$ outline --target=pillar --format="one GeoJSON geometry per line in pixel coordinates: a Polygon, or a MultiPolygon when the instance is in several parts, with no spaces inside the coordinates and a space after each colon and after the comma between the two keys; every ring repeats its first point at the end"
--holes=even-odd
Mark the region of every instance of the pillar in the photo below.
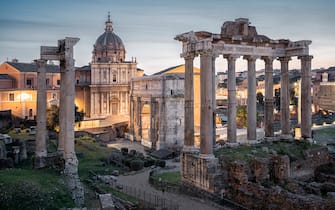
{"type": "Polygon", "coordinates": [[[212,65],[212,53],[208,51],[201,53],[200,60],[200,73],[201,103],[201,112],[200,116],[201,120],[200,127],[200,156],[204,157],[209,158],[213,157],[213,143],[214,133],[213,120],[214,112],[213,114],[214,109],[213,104],[213,88],[212,65]]]}
{"type": "Polygon", "coordinates": [[[37,69],[38,74],[37,75],[38,79],[37,88],[37,120],[36,141],[36,150],[35,155],[38,157],[46,157],[47,155],[47,145],[46,138],[47,134],[46,125],[46,103],[47,99],[46,94],[46,74],[45,65],[46,61],[44,60],[36,60],[35,62],[37,66],[38,70],[37,69]]]}
{"type": "Polygon", "coordinates": [[[257,120],[256,115],[257,117],[256,100],[256,74],[255,65],[257,57],[253,56],[244,56],[244,57],[248,62],[248,87],[247,108],[247,139],[255,141],[257,139],[257,135],[256,130],[257,120]]]}
{"type": "MultiPolygon", "coordinates": [[[[61,74],[60,81],[60,87],[59,113],[59,129],[58,146],[57,150],[59,153],[64,155],[65,133],[66,123],[66,114],[65,110],[66,106],[66,97],[64,93],[68,90],[66,90],[65,75],[66,67],[65,60],[63,59],[61,60],[60,61],[60,76],[61,74]]],[[[95,103],[94,106],[96,106],[95,103]]],[[[96,113],[95,110],[94,113],[96,113]]]]}
{"type": "Polygon", "coordinates": [[[236,59],[240,57],[241,56],[231,55],[227,55],[223,57],[228,60],[228,80],[227,78],[228,84],[228,88],[227,86],[228,92],[228,113],[227,111],[228,116],[227,137],[228,142],[235,143],[237,142],[236,129],[236,115],[237,109],[236,104],[237,106],[236,97],[236,79],[235,74],[236,70],[235,69],[235,65],[236,59]]]}
{"type": "Polygon", "coordinates": [[[134,135],[134,116],[135,118],[134,113],[134,101],[132,96],[130,96],[130,109],[129,107],[130,111],[129,109],[130,113],[130,127],[129,132],[133,137],[134,135]]]}
{"type": "Polygon", "coordinates": [[[290,57],[280,57],[279,60],[281,63],[281,79],[280,100],[280,106],[281,126],[281,139],[287,139],[291,138],[290,131],[290,122],[289,101],[289,79],[288,68],[288,64],[291,59],[290,57]]]}
{"type": "Polygon", "coordinates": [[[75,96],[75,86],[74,82],[75,76],[75,71],[73,55],[73,46],[80,40],[77,38],[67,38],[64,40],[60,40],[59,44],[61,47],[64,43],[65,72],[64,74],[65,78],[62,78],[66,87],[66,90],[63,89],[63,92],[61,92],[62,98],[64,95],[65,99],[64,103],[65,105],[64,109],[65,115],[65,124],[66,126],[64,130],[64,138],[65,140],[64,145],[65,167],[65,175],[77,174],[78,167],[78,161],[75,153],[74,134],[75,112],[75,102],[74,104],[75,96]]]}
{"type": "Polygon", "coordinates": [[[212,77],[212,86],[213,90],[212,92],[213,110],[213,125],[212,123],[213,129],[213,147],[215,147],[216,143],[216,84],[217,86],[216,82],[215,67],[215,62],[217,55],[213,54],[212,57],[212,73],[211,71],[212,77]]]}
{"type": "Polygon", "coordinates": [[[263,59],[265,63],[265,103],[264,118],[264,122],[265,140],[272,140],[274,136],[273,125],[273,112],[274,108],[273,103],[273,62],[274,58],[272,57],[263,57],[263,59]]]}
{"type": "Polygon", "coordinates": [[[311,103],[311,61],[313,57],[314,56],[305,55],[307,56],[300,56],[297,58],[301,60],[301,123],[301,132],[302,138],[306,139],[310,139],[312,138],[311,129],[312,124],[311,103]]]}
{"type": "Polygon", "coordinates": [[[185,68],[184,89],[184,101],[185,99],[184,106],[184,144],[183,151],[188,151],[193,149],[194,147],[194,80],[193,63],[195,55],[192,52],[184,57],[185,61],[185,68]]]}

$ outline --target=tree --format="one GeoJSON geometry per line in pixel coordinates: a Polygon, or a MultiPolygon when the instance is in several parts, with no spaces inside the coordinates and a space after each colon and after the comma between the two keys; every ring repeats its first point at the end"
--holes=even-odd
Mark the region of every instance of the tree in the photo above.
{"type": "Polygon", "coordinates": [[[236,122],[238,126],[246,127],[247,125],[247,107],[245,106],[238,106],[237,109],[236,118],[236,122]]]}
{"type": "Polygon", "coordinates": [[[51,106],[48,110],[47,108],[46,119],[47,129],[50,130],[56,130],[59,124],[59,107],[56,105],[51,105],[51,106]]]}
{"type": "MultiPolygon", "coordinates": [[[[48,109],[47,110],[47,117],[46,115],[47,129],[50,130],[59,130],[57,129],[59,126],[59,108],[57,105],[53,105],[48,109]]],[[[77,106],[75,106],[75,122],[79,122],[83,120],[84,116],[84,112],[82,111],[79,112],[77,106]]]]}

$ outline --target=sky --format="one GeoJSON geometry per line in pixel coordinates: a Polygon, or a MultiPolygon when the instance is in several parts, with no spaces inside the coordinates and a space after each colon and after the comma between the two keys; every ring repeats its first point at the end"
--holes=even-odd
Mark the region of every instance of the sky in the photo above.
{"type": "MultiPolygon", "coordinates": [[[[9,61],[16,58],[21,62],[30,62],[39,57],[40,45],[57,46],[57,40],[67,37],[77,37],[81,39],[75,47],[74,55],[77,66],[87,65],[91,61],[93,46],[96,40],[104,31],[108,13],[110,10],[114,31],[122,40],[126,49],[126,59],[131,61],[131,57],[136,57],[139,68],[144,69],[147,75],[185,62],[179,57],[182,50],[182,44],[173,38],[178,34],[190,31],[208,31],[214,33],[220,33],[222,24],[240,17],[248,18],[252,25],[256,26],[258,34],[266,35],[272,39],[311,40],[310,53],[315,57],[312,61],[312,68],[327,68],[335,65],[335,0],[213,0],[61,0],[2,0],[0,16],[0,62],[9,61]]],[[[227,62],[220,56],[216,61],[216,71],[223,71],[227,70],[227,62]]],[[[238,58],[236,70],[241,71],[247,69],[247,61],[238,58]]],[[[300,61],[293,57],[289,69],[300,68],[300,61]]],[[[256,69],[264,69],[264,61],[257,60],[256,69]]],[[[280,68],[280,61],[274,61],[274,68],[280,68]]],[[[199,57],[195,61],[195,65],[199,67],[199,57]]]]}

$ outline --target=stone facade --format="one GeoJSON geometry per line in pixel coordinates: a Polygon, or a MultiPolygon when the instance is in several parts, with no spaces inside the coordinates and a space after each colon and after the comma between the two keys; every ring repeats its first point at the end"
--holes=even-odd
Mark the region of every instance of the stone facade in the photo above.
{"type": "Polygon", "coordinates": [[[184,105],[184,93],[183,89],[184,81],[184,75],[180,74],[165,74],[161,75],[133,78],[131,82],[130,115],[130,138],[136,141],[140,141],[145,146],[156,149],[167,148],[180,148],[183,144],[183,134],[184,115],[183,111],[184,105]]]}

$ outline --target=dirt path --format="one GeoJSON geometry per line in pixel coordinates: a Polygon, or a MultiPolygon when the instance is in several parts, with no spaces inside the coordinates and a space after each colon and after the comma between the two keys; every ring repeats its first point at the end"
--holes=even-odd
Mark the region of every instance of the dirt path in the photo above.
{"type": "Polygon", "coordinates": [[[164,198],[169,199],[179,204],[180,210],[213,210],[224,209],[222,208],[217,208],[209,204],[208,205],[208,201],[203,200],[182,194],[177,194],[166,192],[162,192],[158,190],[157,190],[150,185],[148,181],[149,174],[149,170],[147,170],[143,172],[135,175],[121,176],[118,179],[118,183],[138,188],[147,192],[155,194],[164,198]]]}

